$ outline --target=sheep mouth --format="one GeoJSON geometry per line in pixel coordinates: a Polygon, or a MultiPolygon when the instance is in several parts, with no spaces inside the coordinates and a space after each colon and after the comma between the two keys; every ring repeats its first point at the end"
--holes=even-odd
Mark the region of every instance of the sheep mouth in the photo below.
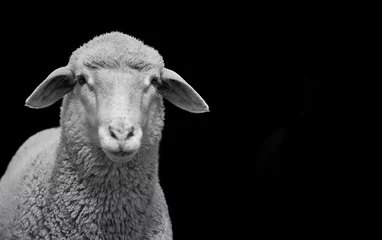
{"type": "Polygon", "coordinates": [[[132,158],[135,154],[137,152],[133,150],[127,151],[120,150],[116,151],[104,149],[104,151],[108,158],[114,162],[126,162],[132,159],[132,158]]]}

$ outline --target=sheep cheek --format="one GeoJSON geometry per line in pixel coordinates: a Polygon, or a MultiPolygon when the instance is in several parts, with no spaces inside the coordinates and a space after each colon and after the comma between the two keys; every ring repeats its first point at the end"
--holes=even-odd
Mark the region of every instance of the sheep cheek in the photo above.
{"type": "Polygon", "coordinates": [[[153,99],[153,100],[148,108],[148,110],[145,115],[145,123],[144,125],[145,131],[149,140],[151,144],[154,144],[155,139],[159,136],[161,129],[161,125],[159,121],[158,123],[158,118],[160,118],[159,113],[160,115],[160,104],[158,103],[158,99],[153,99]]]}
{"type": "Polygon", "coordinates": [[[81,94],[80,96],[81,102],[85,111],[87,123],[92,127],[97,127],[97,123],[98,123],[97,119],[96,108],[96,103],[94,93],[89,91],[90,90],[85,91],[81,90],[81,94]]]}

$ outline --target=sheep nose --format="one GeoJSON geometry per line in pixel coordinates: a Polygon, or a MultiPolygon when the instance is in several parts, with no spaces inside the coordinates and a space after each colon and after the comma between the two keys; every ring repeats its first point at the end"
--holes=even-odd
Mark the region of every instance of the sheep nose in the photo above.
{"type": "Polygon", "coordinates": [[[134,136],[134,126],[129,127],[125,127],[124,125],[115,126],[111,125],[110,124],[108,128],[111,137],[119,141],[123,141],[127,140],[133,136],[134,136]]]}

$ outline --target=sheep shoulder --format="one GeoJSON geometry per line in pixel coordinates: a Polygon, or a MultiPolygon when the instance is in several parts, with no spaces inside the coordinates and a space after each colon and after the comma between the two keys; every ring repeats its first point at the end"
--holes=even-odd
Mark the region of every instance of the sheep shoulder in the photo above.
{"type": "Polygon", "coordinates": [[[60,136],[60,128],[53,128],[41,131],[34,135],[24,142],[13,157],[0,181],[0,231],[14,218],[16,218],[18,205],[22,204],[30,195],[32,189],[39,186],[42,191],[42,184],[50,174],[55,161],[55,154],[58,144],[60,136]]]}
{"type": "Polygon", "coordinates": [[[12,179],[18,176],[18,174],[24,170],[27,165],[37,158],[35,157],[43,151],[50,145],[54,142],[58,141],[60,136],[60,128],[50,128],[52,129],[47,129],[39,132],[35,134],[26,140],[21,146],[11,160],[3,177],[0,186],[3,186],[3,181],[12,179]]]}

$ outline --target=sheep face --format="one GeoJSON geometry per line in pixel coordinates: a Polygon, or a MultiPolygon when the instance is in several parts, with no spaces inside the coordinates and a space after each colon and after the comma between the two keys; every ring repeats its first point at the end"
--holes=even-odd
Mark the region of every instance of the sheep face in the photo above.
{"type": "Polygon", "coordinates": [[[73,92],[83,106],[82,111],[86,111],[85,115],[90,128],[94,131],[98,133],[94,144],[99,144],[107,156],[113,161],[118,162],[129,161],[140,148],[143,136],[146,140],[152,137],[154,124],[161,129],[162,125],[160,116],[163,116],[161,105],[161,97],[158,92],[158,83],[160,76],[160,71],[157,69],[141,72],[134,70],[99,69],[97,70],[86,70],[76,77],[76,86],[73,92]]]}
{"type": "Polygon", "coordinates": [[[110,160],[117,162],[125,162],[130,160],[142,145],[154,144],[160,137],[163,121],[163,114],[162,98],[166,99],[177,106],[190,112],[199,113],[209,111],[207,105],[197,92],[178,75],[174,72],[165,68],[154,68],[144,71],[140,71],[132,69],[122,69],[94,68],[67,66],[58,69],[51,73],[46,80],[40,84],[26,101],[26,105],[33,108],[41,108],[49,106],[70,92],[69,98],[75,102],[76,110],[84,119],[83,124],[90,130],[88,138],[91,144],[101,147],[110,160]]]}
{"type": "MultiPolygon", "coordinates": [[[[133,40],[125,35],[116,34],[119,38],[111,44],[108,35],[102,36],[95,40],[88,46],[81,48],[78,53],[73,54],[68,66],[60,68],[54,71],[40,84],[26,101],[26,105],[33,108],[41,108],[49,106],[67,94],[74,107],[70,111],[76,111],[83,121],[79,124],[86,126],[87,131],[78,134],[88,135],[89,143],[102,148],[109,159],[115,162],[125,162],[131,160],[141,147],[158,142],[163,124],[163,110],[162,97],[180,108],[195,113],[209,112],[207,105],[198,93],[184,80],[176,73],[166,68],[156,59],[161,59],[160,55],[152,49],[143,45],[135,40],[133,45],[138,47],[126,47],[133,40]],[[110,43],[114,48],[109,47],[110,43]]],[[[64,112],[68,106],[64,105],[64,112]]]]}

